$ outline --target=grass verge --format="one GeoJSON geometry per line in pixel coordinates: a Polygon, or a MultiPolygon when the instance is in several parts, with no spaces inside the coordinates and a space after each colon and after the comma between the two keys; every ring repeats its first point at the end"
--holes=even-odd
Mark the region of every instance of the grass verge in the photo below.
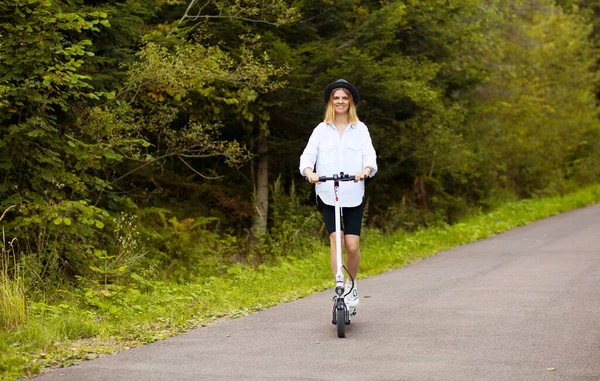
{"type": "MultiPolygon", "coordinates": [[[[207,325],[219,319],[234,318],[331,288],[328,258],[328,248],[315,241],[310,246],[310,253],[300,259],[288,257],[271,266],[261,266],[257,269],[239,265],[229,269],[226,276],[207,278],[198,283],[186,284],[155,283],[99,289],[63,290],[64,303],[51,305],[41,302],[29,302],[27,322],[17,328],[0,331],[0,379],[9,381],[24,376],[32,376],[50,368],[67,366],[105,354],[115,353],[132,347],[167,338],[194,328],[207,325]]],[[[456,225],[435,227],[408,234],[383,235],[370,229],[365,232],[362,247],[361,278],[396,268],[447,249],[479,240],[554,215],[600,202],[600,185],[594,185],[565,196],[531,200],[524,200],[506,204],[492,212],[474,216],[456,225]]]]}

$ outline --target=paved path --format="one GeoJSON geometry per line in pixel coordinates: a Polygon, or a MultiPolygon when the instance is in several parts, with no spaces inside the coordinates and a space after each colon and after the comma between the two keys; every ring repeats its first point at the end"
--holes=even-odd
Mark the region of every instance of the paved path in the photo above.
{"type": "Polygon", "coordinates": [[[36,380],[121,380],[151,381],[168,380],[426,380],[455,381],[535,380],[600,381],[600,204],[594,206],[564,214],[475,243],[444,252],[404,268],[361,280],[360,289],[362,296],[360,313],[346,330],[347,338],[338,339],[330,319],[330,292],[321,293],[241,318],[219,323],[166,340],[43,375],[36,380]]]}

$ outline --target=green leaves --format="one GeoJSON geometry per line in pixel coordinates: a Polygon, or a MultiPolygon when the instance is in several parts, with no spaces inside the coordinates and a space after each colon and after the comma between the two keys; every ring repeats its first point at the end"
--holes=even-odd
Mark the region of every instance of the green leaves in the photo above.
{"type": "MultiPolygon", "coordinates": [[[[125,245],[102,210],[136,210],[137,205],[177,205],[182,214],[220,216],[219,229],[244,233],[251,223],[252,199],[257,171],[266,174],[262,189],[281,171],[285,185],[293,182],[299,151],[324,111],[320,97],[323,87],[336,78],[347,78],[361,91],[360,118],[368,125],[376,147],[381,171],[369,186],[377,195],[370,202],[369,223],[391,229],[452,220],[503,187],[522,194],[533,194],[543,189],[562,190],[566,182],[590,181],[599,177],[600,139],[594,95],[596,55],[589,42],[590,27],[582,17],[553,7],[549,0],[536,0],[532,3],[467,0],[448,0],[441,6],[435,0],[403,1],[313,0],[291,3],[286,1],[205,1],[189,8],[189,0],[105,2],[98,6],[60,0],[13,0],[2,11],[0,25],[0,176],[0,204],[19,204],[16,220],[24,228],[15,233],[48,263],[69,264],[69,274],[90,274],[112,266],[115,278],[132,272],[131,262],[111,263],[121,254],[138,250],[132,237],[125,245]],[[266,160],[248,165],[253,156],[266,160]],[[106,250],[102,259],[92,250],[106,250]]],[[[172,269],[210,253],[195,249],[197,232],[177,218],[152,232],[152,259],[161,262],[165,252],[176,257],[169,272],[186,277],[172,269]]],[[[274,197],[263,197],[273,204],[268,215],[271,236],[293,244],[302,230],[293,217],[299,206],[283,211],[274,197]]],[[[285,245],[266,243],[263,252],[283,256],[285,245]]],[[[312,201],[307,187],[301,197],[312,201]]]]}
{"type": "Polygon", "coordinates": [[[498,187],[511,188],[520,195],[529,196],[543,191],[562,192],[570,177],[588,176],[593,172],[600,173],[585,167],[595,160],[591,151],[573,149],[588,137],[600,133],[595,92],[598,76],[596,71],[597,53],[589,42],[591,28],[577,13],[567,13],[549,1],[539,1],[534,5],[518,2],[508,7],[492,1],[499,16],[484,59],[490,69],[487,77],[468,99],[474,100],[468,130],[468,138],[480,153],[481,166],[477,172],[488,173],[498,187]]]}
{"type": "MultiPolygon", "coordinates": [[[[0,21],[0,56],[9,58],[0,63],[0,130],[0,168],[4,181],[8,186],[0,188],[0,206],[12,203],[19,204],[19,211],[9,226],[20,226],[19,230],[12,233],[29,250],[36,253],[37,259],[51,264],[35,276],[44,281],[54,281],[62,275],[61,263],[68,263],[76,273],[82,274],[88,271],[82,264],[82,254],[91,242],[98,243],[106,222],[106,212],[79,200],[91,198],[109,188],[103,172],[109,164],[122,160],[122,155],[115,152],[117,145],[110,142],[123,139],[115,126],[112,134],[98,135],[85,122],[89,101],[115,99],[114,91],[95,92],[89,83],[90,76],[82,71],[86,66],[86,59],[94,56],[92,40],[85,32],[98,32],[109,25],[106,12],[87,12],[77,4],[56,0],[14,0],[2,10],[0,21]]],[[[124,143],[131,150],[136,146],[134,138],[124,143]]]]}
{"type": "Polygon", "coordinates": [[[70,226],[72,222],[70,218],[66,217],[58,217],[53,221],[55,225],[59,225],[62,223],[63,223],[67,226],[70,226]]]}
{"type": "MultiPolygon", "coordinates": [[[[92,15],[75,12],[75,7],[71,13],[69,7],[61,2],[15,0],[4,12],[8,17],[22,15],[23,10],[30,15],[26,18],[17,17],[9,21],[0,22],[0,34],[6,35],[5,43],[0,46],[0,54],[14,59],[5,62],[0,68],[0,75],[10,79],[9,88],[10,100],[12,104],[22,104],[21,110],[31,114],[43,114],[52,105],[56,105],[66,111],[69,99],[77,99],[81,97],[80,90],[89,87],[86,81],[88,77],[76,73],[83,64],[83,60],[74,58],[88,55],[91,41],[81,37],[74,39],[67,35],[72,31],[81,32],[85,30],[100,31],[95,25],[100,21],[91,17],[106,18],[106,14],[96,13],[92,15]],[[45,105],[46,109],[38,110],[40,105],[45,105]]],[[[0,121],[8,119],[11,115],[0,110],[0,121]]]]}
{"type": "Polygon", "coordinates": [[[218,0],[211,0],[203,2],[200,0],[191,0],[180,22],[189,20],[195,22],[201,19],[220,18],[235,21],[241,20],[252,23],[263,23],[278,26],[293,22],[299,19],[299,14],[296,8],[289,7],[286,1],[280,0],[273,0],[266,2],[255,0],[246,0],[233,2],[218,0]],[[209,5],[219,10],[219,14],[215,15],[201,12],[209,5]]]}

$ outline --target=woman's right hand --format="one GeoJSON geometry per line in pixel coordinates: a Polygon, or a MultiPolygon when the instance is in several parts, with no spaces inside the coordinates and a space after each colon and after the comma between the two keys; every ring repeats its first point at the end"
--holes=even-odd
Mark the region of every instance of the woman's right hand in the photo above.
{"type": "Polygon", "coordinates": [[[310,183],[320,183],[319,179],[319,175],[311,170],[307,168],[307,170],[305,170],[305,175],[307,179],[310,183]]]}
{"type": "Polygon", "coordinates": [[[310,183],[320,183],[319,179],[319,175],[316,173],[311,173],[311,174],[307,176],[310,183]]]}

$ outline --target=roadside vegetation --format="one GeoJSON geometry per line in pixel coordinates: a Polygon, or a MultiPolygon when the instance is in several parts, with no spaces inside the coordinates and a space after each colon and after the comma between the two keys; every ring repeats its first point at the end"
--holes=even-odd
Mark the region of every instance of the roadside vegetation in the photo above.
{"type": "MultiPolygon", "coordinates": [[[[23,376],[32,376],[52,368],[62,367],[170,337],[189,330],[207,325],[217,320],[235,318],[282,303],[292,301],[331,288],[331,277],[328,264],[328,247],[320,240],[306,238],[304,246],[287,256],[259,266],[237,263],[217,274],[188,283],[169,282],[133,283],[123,286],[106,285],[77,290],[56,290],[60,294],[50,303],[38,301],[29,304],[26,317],[5,303],[0,306],[3,316],[12,314],[15,319],[22,319],[21,324],[9,330],[0,331],[0,372],[2,380],[13,380],[23,376]]],[[[363,239],[363,261],[361,265],[361,277],[367,277],[397,268],[448,249],[480,240],[547,217],[600,202],[600,184],[560,197],[550,197],[509,202],[488,213],[478,213],[454,225],[441,225],[408,233],[384,234],[374,229],[366,229],[363,239]]],[[[6,293],[19,286],[2,281],[0,292],[6,293]]],[[[18,304],[23,296],[14,292],[10,298],[18,304]]]]}
{"type": "Polygon", "coordinates": [[[314,190],[299,176],[298,159],[312,130],[323,118],[322,89],[342,77],[360,89],[359,117],[369,127],[381,170],[367,183],[363,275],[374,274],[532,220],[597,201],[600,170],[599,66],[600,4],[595,0],[288,0],[14,0],[2,2],[0,14],[0,375],[8,379],[153,341],[220,319],[234,317],[328,288],[325,229],[314,205],[314,190]]]}

